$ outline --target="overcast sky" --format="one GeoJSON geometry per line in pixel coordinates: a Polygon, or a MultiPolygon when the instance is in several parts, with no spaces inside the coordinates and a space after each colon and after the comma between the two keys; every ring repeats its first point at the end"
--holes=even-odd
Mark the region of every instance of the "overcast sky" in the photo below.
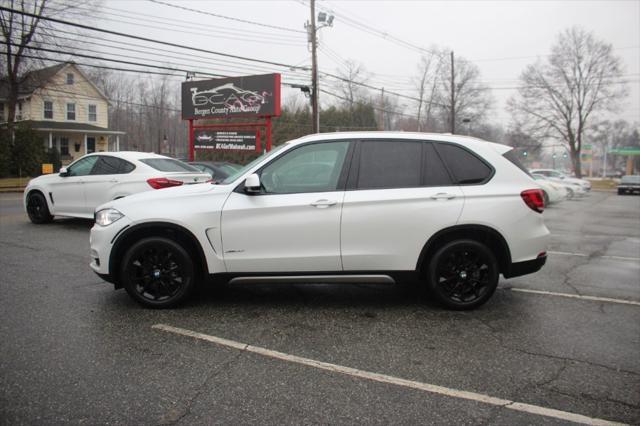
{"type": "MultiPolygon", "coordinates": [[[[560,31],[576,25],[594,32],[597,37],[612,44],[624,67],[624,74],[630,94],[622,111],[613,117],[640,122],[640,1],[331,1],[317,1],[318,11],[331,10],[335,12],[334,26],[320,30],[319,66],[321,71],[336,73],[343,60],[352,60],[362,64],[370,74],[370,85],[411,94],[410,81],[415,75],[420,52],[406,44],[428,48],[433,45],[451,50],[477,64],[480,68],[482,81],[489,86],[496,101],[492,121],[507,125],[509,116],[504,108],[506,99],[515,93],[519,75],[526,65],[545,58],[560,31]]],[[[101,14],[93,22],[98,26],[166,41],[248,57],[295,65],[310,65],[310,58],[303,26],[310,16],[308,0],[266,1],[189,1],[161,0],[183,8],[172,7],[147,0],[109,0],[102,3],[101,14]],[[265,24],[261,26],[208,15],[200,12],[222,15],[265,24]]],[[[310,81],[303,71],[294,72],[273,66],[237,61],[233,64],[205,54],[202,63],[120,51],[120,53],[180,64],[190,64],[193,69],[232,75],[285,71],[283,81],[299,83],[310,81]]],[[[333,81],[322,79],[321,86],[330,90],[333,81]]],[[[321,95],[321,102],[326,103],[330,99],[328,95],[321,95]]],[[[400,100],[399,104],[411,104],[406,100],[400,100]]],[[[98,51],[106,48],[94,46],[98,51]]],[[[286,91],[290,96],[296,92],[286,91]]]]}

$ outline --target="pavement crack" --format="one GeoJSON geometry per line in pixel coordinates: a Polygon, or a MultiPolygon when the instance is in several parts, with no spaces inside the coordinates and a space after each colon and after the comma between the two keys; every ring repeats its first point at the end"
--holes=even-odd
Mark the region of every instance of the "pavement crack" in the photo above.
{"type": "Polygon", "coordinates": [[[210,382],[234,363],[242,356],[246,353],[246,350],[249,345],[245,345],[245,347],[236,354],[224,361],[218,364],[212,369],[192,396],[185,402],[183,407],[180,411],[176,410],[171,410],[167,413],[164,414],[162,419],[157,425],[168,426],[175,425],[179,423],[191,413],[191,409],[194,403],[209,387],[210,382]]]}
{"type": "Polygon", "coordinates": [[[561,391],[552,387],[549,387],[548,390],[554,393],[572,398],[581,399],[586,399],[592,401],[601,403],[605,402],[622,405],[629,408],[636,409],[640,409],[640,405],[627,402],[612,398],[606,397],[599,397],[586,393],[582,392],[578,395],[567,392],[561,391]]]}
{"type": "MultiPolygon", "coordinates": [[[[536,352],[530,351],[511,345],[505,343],[499,335],[500,331],[480,318],[473,318],[478,322],[487,328],[491,331],[490,336],[497,342],[500,347],[527,355],[540,357],[557,360],[564,362],[572,362],[605,369],[609,371],[628,374],[635,376],[640,376],[640,372],[633,371],[609,366],[607,365],[585,360],[536,352]]],[[[563,373],[563,368],[562,370],[559,374],[563,373]]]]}

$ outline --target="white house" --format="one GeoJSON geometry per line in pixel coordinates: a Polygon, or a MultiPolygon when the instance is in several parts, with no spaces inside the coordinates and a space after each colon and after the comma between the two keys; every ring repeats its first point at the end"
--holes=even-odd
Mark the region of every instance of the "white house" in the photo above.
{"type": "MultiPolygon", "coordinates": [[[[108,113],[109,100],[81,69],[72,63],[64,63],[30,72],[26,75],[19,90],[18,101],[16,108],[16,122],[26,122],[36,131],[42,134],[45,146],[59,150],[63,164],[67,164],[87,153],[114,150],[119,150],[119,138],[124,132],[109,130],[108,113]]],[[[8,85],[5,81],[0,81],[0,122],[6,122],[8,85]]]]}

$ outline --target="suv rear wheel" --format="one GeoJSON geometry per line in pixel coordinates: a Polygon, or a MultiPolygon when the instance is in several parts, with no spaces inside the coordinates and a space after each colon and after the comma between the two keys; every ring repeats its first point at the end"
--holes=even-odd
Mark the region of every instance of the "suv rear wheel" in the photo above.
{"type": "Polygon", "coordinates": [[[427,274],[427,284],[431,294],[442,304],[448,308],[459,310],[473,309],[485,303],[494,293],[498,283],[499,273],[497,261],[491,250],[483,244],[476,241],[463,239],[451,241],[438,249],[430,261],[427,274]]]}
{"type": "Polygon", "coordinates": [[[131,246],[125,254],[121,266],[121,281],[129,295],[142,305],[153,308],[167,308],[172,307],[188,297],[195,285],[195,270],[194,265],[187,251],[179,244],[171,239],[158,237],[143,238],[131,246]]]}

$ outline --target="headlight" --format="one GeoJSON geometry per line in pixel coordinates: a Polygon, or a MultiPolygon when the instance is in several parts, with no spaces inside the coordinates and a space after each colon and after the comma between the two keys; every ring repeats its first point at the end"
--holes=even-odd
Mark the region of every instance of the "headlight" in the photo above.
{"type": "Polygon", "coordinates": [[[124,216],[117,210],[112,208],[108,208],[98,211],[95,215],[95,223],[101,226],[107,226],[115,222],[124,216]]]}

